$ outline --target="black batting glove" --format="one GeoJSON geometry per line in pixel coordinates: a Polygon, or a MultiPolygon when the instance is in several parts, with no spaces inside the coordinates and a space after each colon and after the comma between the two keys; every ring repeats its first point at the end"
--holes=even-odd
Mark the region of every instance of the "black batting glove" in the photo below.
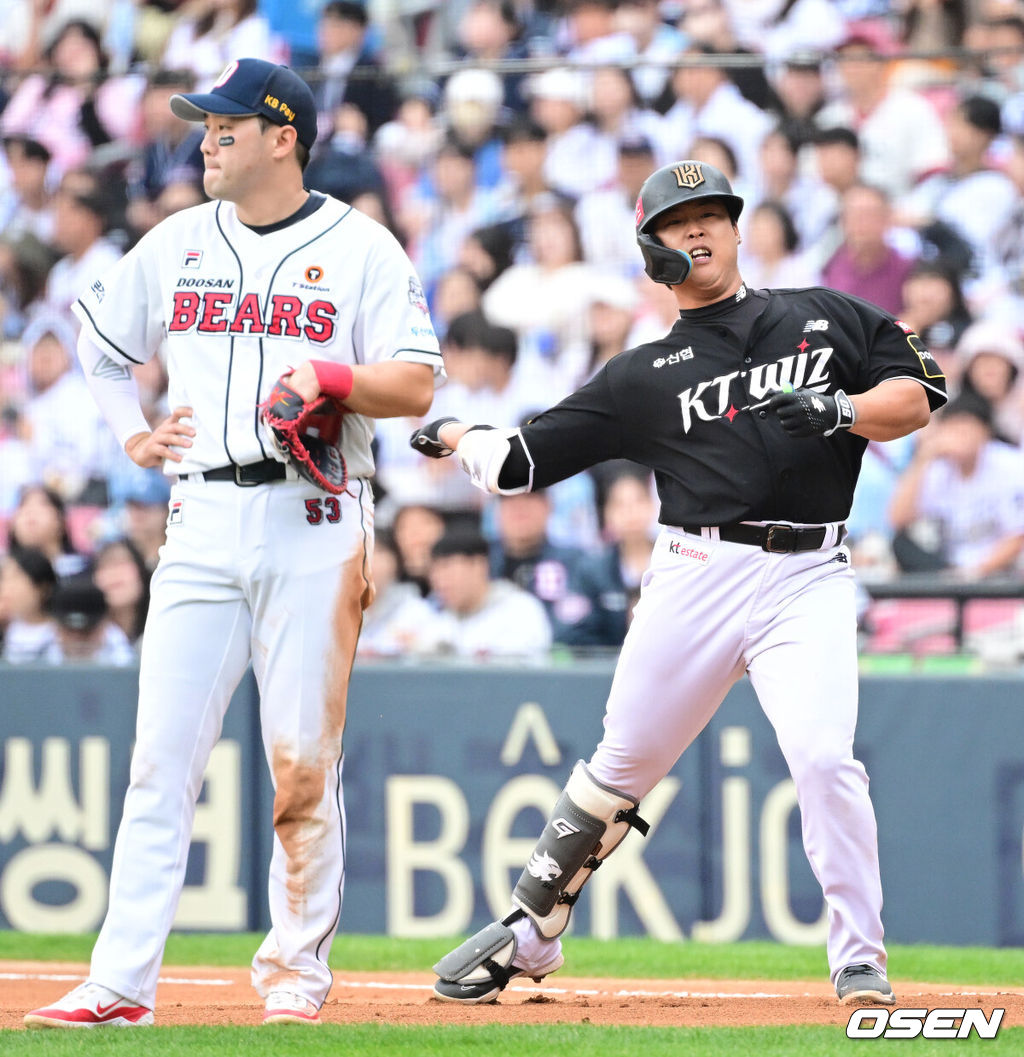
{"type": "Polygon", "coordinates": [[[439,431],[446,424],[460,421],[456,417],[448,416],[439,418],[416,430],[411,434],[409,443],[411,447],[428,457],[437,459],[449,456],[455,451],[440,440],[439,431]]]}
{"type": "Polygon", "coordinates": [[[849,429],[855,423],[856,413],[851,400],[841,388],[831,395],[820,394],[810,389],[798,389],[788,392],[778,392],[770,398],[769,407],[775,413],[786,432],[795,437],[830,436],[840,429],[849,429]]]}

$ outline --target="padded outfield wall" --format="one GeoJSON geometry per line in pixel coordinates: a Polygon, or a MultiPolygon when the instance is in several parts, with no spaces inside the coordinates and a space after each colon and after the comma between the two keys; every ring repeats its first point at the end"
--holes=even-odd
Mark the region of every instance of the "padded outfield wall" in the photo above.
{"type": "MultiPolygon", "coordinates": [[[[547,668],[478,668],[394,665],[358,666],[351,687],[344,770],[349,846],[342,931],[424,937],[468,932],[498,915],[575,760],[588,757],[598,739],[612,665],[603,661],[547,668]]],[[[1024,945],[1024,675],[1000,677],[863,677],[857,753],[867,767],[878,818],[887,936],[894,942],[1024,945]]],[[[573,918],[576,932],[604,937],[646,933],[664,940],[824,942],[825,924],[821,895],[803,856],[793,787],[769,725],[746,681],[736,686],[710,725],[640,808],[653,827],[646,841],[634,832],[595,875],[573,918]]],[[[99,927],[134,735],[135,670],[0,668],[0,927],[37,931],[89,931],[99,927]]],[[[249,674],[239,687],[206,776],[177,928],[205,930],[265,929],[271,792],[259,738],[254,681],[249,674]]]]}

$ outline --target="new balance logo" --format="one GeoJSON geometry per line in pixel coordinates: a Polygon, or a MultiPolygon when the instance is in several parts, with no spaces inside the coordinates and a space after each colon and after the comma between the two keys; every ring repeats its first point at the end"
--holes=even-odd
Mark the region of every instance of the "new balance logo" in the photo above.
{"type": "Polygon", "coordinates": [[[828,320],[820,319],[815,320],[809,320],[804,324],[803,333],[822,332],[827,330],[829,326],[828,320]]]}
{"type": "Polygon", "coordinates": [[[558,835],[559,839],[572,834],[580,832],[579,828],[571,824],[564,817],[560,817],[552,821],[552,826],[558,835]]]}
{"type": "Polygon", "coordinates": [[[533,852],[527,866],[527,871],[534,877],[544,883],[550,882],[561,874],[561,868],[557,862],[545,852],[533,852]]]}

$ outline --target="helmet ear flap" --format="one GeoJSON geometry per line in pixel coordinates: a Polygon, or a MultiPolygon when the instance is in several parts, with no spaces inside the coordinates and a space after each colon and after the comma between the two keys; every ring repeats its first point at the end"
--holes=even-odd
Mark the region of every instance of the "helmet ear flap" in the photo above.
{"type": "Polygon", "coordinates": [[[637,234],[637,241],[643,257],[645,272],[653,281],[671,286],[683,283],[688,276],[692,267],[692,259],[689,254],[682,250],[676,250],[665,246],[653,236],[645,233],[637,234]]]}

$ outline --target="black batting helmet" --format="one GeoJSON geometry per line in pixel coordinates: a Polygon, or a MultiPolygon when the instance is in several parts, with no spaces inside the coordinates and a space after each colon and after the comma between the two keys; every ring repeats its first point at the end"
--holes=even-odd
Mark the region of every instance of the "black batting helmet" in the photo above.
{"type": "Polygon", "coordinates": [[[678,204],[712,198],[722,200],[734,225],[743,209],[743,199],[734,194],[726,176],[714,166],[695,160],[683,160],[659,168],[646,179],[637,198],[635,218],[637,239],[644,261],[646,272],[655,282],[678,286],[688,276],[692,262],[687,253],[666,247],[651,232],[658,217],[678,204]]]}

